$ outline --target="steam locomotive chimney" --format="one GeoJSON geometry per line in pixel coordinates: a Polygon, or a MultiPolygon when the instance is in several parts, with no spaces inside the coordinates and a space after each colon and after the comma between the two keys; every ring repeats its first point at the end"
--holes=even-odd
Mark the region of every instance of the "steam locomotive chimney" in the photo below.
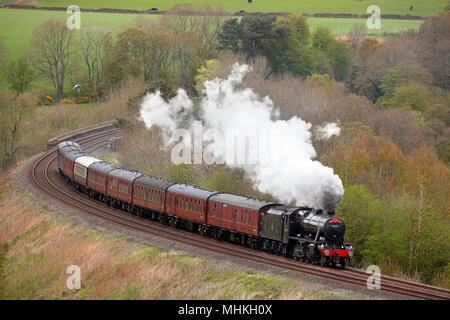
{"type": "Polygon", "coordinates": [[[326,190],[323,192],[322,199],[322,206],[324,211],[331,215],[334,215],[337,205],[342,199],[342,197],[332,192],[332,190],[326,190]]]}

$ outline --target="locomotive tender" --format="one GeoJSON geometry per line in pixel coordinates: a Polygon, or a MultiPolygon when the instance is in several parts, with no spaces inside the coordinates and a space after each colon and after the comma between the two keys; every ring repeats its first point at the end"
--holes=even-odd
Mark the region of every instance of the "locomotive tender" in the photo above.
{"type": "Polygon", "coordinates": [[[85,153],[77,143],[70,141],[63,141],[57,145],[59,171],[66,181],[82,193],[116,208],[122,209],[142,218],[158,221],[169,226],[185,229],[220,240],[225,240],[305,261],[318,264],[345,267],[353,255],[353,249],[351,245],[344,242],[345,225],[342,219],[335,217],[334,212],[306,207],[292,207],[231,194],[203,189],[192,185],[180,184],[163,179],[142,174],[138,172],[115,166],[90,156],[85,153]]]}

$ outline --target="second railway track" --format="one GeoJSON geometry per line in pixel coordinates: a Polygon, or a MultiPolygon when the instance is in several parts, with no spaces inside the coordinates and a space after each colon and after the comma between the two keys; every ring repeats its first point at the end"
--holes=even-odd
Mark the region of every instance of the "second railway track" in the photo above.
{"type": "MultiPolygon", "coordinates": [[[[311,275],[360,286],[366,286],[368,275],[363,271],[351,268],[344,270],[325,268],[300,262],[290,259],[254,250],[244,247],[203,237],[200,235],[182,230],[167,227],[155,222],[136,217],[123,211],[112,208],[102,203],[95,201],[84,195],[79,193],[64,182],[58,173],[56,162],[56,149],[51,149],[38,158],[32,166],[29,175],[30,181],[38,188],[52,197],[72,207],[84,212],[101,218],[116,224],[189,245],[234,257],[281,268],[300,273],[311,275]]],[[[398,294],[418,299],[450,299],[450,291],[445,289],[385,276],[381,276],[381,290],[387,292],[398,294]]],[[[108,144],[109,138],[120,133],[117,128],[105,128],[91,133],[88,132],[74,140],[82,145],[85,150],[92,152],[99,149],[108,144]]]]}

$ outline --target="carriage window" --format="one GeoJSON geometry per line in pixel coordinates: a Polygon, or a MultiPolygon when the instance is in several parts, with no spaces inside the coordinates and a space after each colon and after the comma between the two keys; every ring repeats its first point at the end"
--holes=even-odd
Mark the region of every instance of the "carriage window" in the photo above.
{"type": "Polygon", "coordinates": [[[216,216],[216,204],[213,205],[213,211],[212,209],[213,213],[213,216],[216,216]]]}

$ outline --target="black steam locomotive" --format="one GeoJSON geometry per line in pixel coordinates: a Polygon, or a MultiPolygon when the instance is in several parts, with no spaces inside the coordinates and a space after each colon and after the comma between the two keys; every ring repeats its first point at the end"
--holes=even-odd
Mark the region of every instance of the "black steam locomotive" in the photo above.
{"type": "Polygon", "coordinates": [[[351,245],[344,242],[345,225],[342,219],[335,217],[333,211],[327,212],[320,209],[315,209],[307,207],[299,207],[295,208],[283,206],[273,206],[262,215],[262,229],[261,236],[264,240],[262,242],[262,248],[291,256],[295,259],[313,263],[318,263],[323,266],[328,265],[338,265],[344,268],[353,255],[353,249],[351,245]],[[281,248],[272,248],[281,244],[281,248]],[[288,248],[290,252],[285,252],[288,248]]]}

